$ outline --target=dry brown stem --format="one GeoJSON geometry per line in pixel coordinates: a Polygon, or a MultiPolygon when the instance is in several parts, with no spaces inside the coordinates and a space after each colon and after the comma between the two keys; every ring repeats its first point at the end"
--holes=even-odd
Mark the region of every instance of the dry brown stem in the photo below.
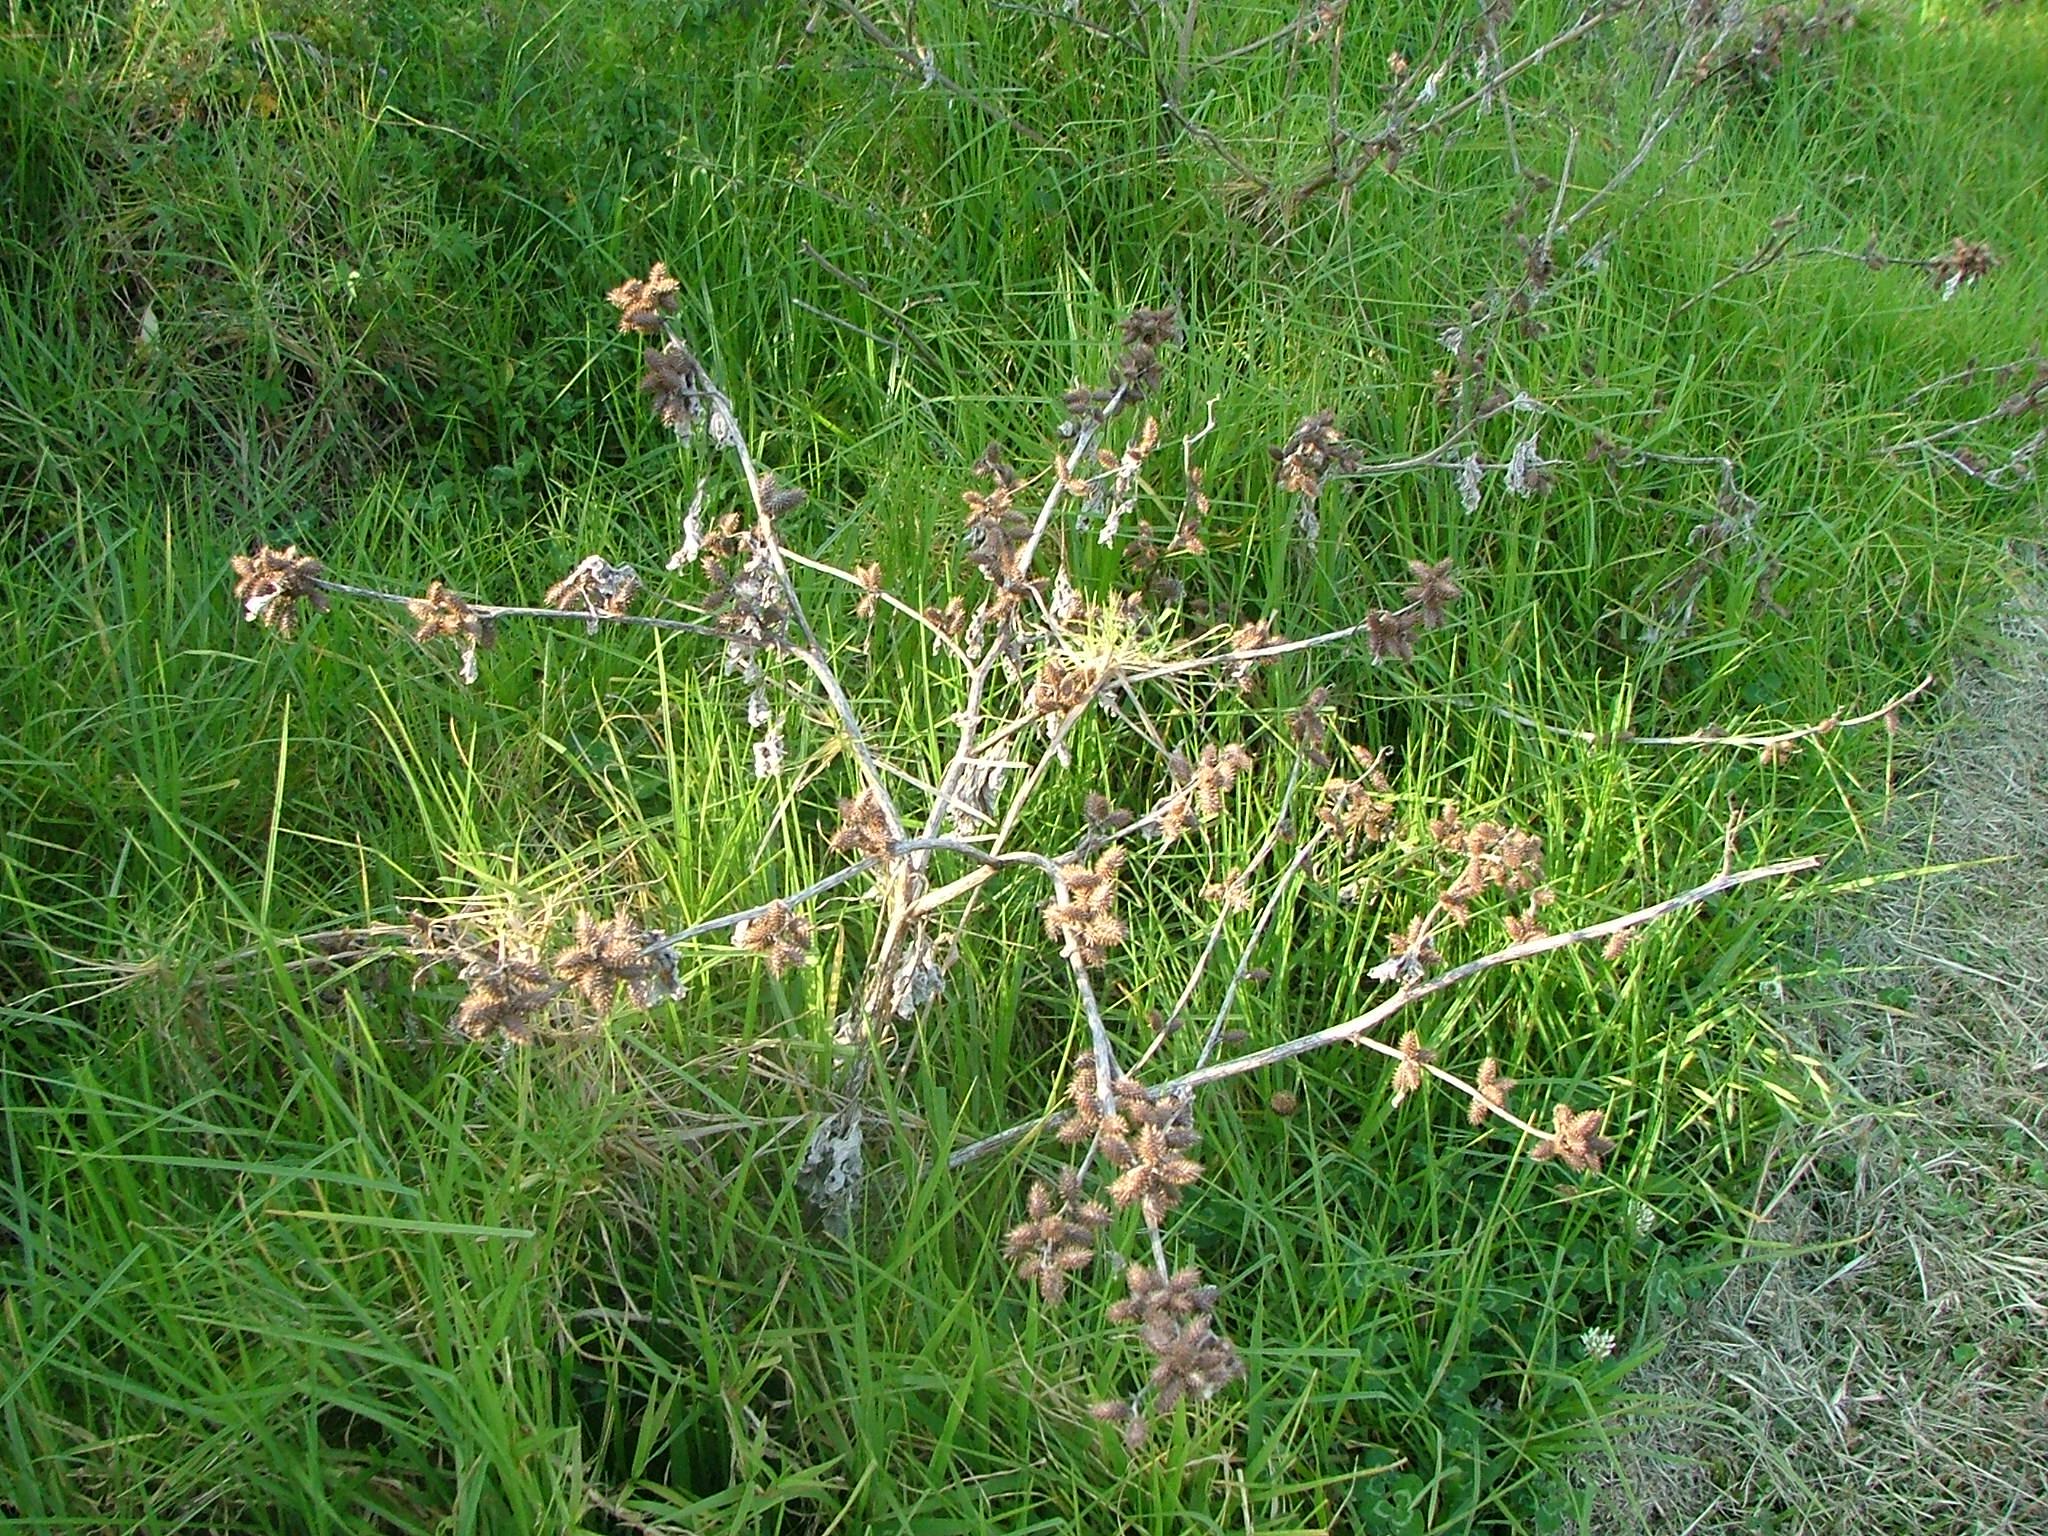
{"type": "Polygon", "coordinates": [[[1629,732],[1601,732],[1565,727],[1541,721],[1503,705],[1494,705],[1496,712],[1524,727],[1602,747],[1624,745],[1675,748],[1726,748],[1755,750],[1781,757],[1786,749],[1805,741],[1879,722],[1895,725],[1899,712],[1926,694],[1934,686],[1935,676],[1930,673],[1913,686],[1871,710],[1849,717],[1831,716],[1823,720],[1774,732],[1733,733],[1710,728],[1676,735],[1642,736],[1629,732]]]}
{"type": "MultiPolygon", "coordinates": [[[[1498,967],[1570,947],[1623,934],[1744,885],[1809,873],[1824,862],[1815,854],[1719,875],[1700,885],[1600,923],[1507,946],[1416,983],[1353,1018],[1263,1049],[1207,1066],[1155,1086],[1157,1095],[1182,1095],[1338,1044],[1360,1045],[1399,1060],[1400,1047],[1372,1038],[1369,1032],[1413,1004],[1498,967]]],[[[952,1152],[948,1167],[961,1167],[1039,1131],[1063,1123],[1065,1116],[1054,1114],[1026,1121],[952,1152]]],[[[1477,1086],[1431,1063],[1429,1075],[1471,1098],[1485,1097],[1477,1086]]],[[[1493,1112],[1528,1135],[1546,1139],[1551,1134],[1498,1108],[1493,1112]]]]}

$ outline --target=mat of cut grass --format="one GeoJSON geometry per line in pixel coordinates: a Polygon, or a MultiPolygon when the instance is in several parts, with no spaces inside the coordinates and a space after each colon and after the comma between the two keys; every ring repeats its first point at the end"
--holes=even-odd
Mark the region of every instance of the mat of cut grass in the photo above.
{"type": "MultiPolygon", "coordinates": [[[[1599,735],[1815,721],[1883,700],[1967,647],[2001,597],[2007,535],[2038,526],[2039,498],[1880,450],[1995,410],[2016,385],[1966,364],[2017,361],[2047,300],[2039,10],[1748,31],[1681,122],[1566,243],[1572,275],[1489,350],[1499,380],[1546,402],[1547,497],[1505,488],[1525,412],[1485,423],[1479,512],[1449,466],[1331,493],[1306,543],[1266,451],[1325,407],[1375,462],[1432,449],[1458,406],[1443,331],[1526,281],[1532,172],[1583,198],[1631,160],[1655,85],[1652,56],[1597,28],[1521,75],[1512,105],[1294,201],[1328,167],[1332,43],[1285,5],[1040,15],[958,3],[892,8],[808,8],[590,4],[17,9],[0,62],[0,470],[12,593],[0,622],[0,1114],[0,1520],[28,1530],[1560,1529],[1580,1513],[1654,1326],[1712,1293],[1785,1115],[1822,1099],[1771,989],[1814,907],[1772,890],[1647,933],[1617,967],[1577,954],[1498,974],[1425,1016],[1446,1062],[1498,1052],[1530,1092],[1603,1106],[1621,1147],[1601,1177],[1577,1181],[1469,1133],[1457,1101],[1390,1102],[1382,1065],[1331,1053],[1202,1101],[1204,1184],[1171,1239],[1214,1280],[1249,1378],[1130,1456],[1085,1411],[1143,1367],[1102,1316],[1113,1265],[1049,1310],[1000,1261],[1037,1150],[946,1172],[945,1152],[1053,1103],[1079,1021],[1023,893],[1002,897],[876,1088],[864,1205],[845,1243],[806,1226],[789,1171],[832,1095],[835,1023],[859,983],[857,938],[782,978],[720,951],[693,952],[682,1003],[508,1056],[447,1037],[459,990],[383,960],[330,964],[296,939],[462,902],[535,925],[626,891],[675,926],[813,877],[850,773],[828,730],[796,720],[791,782],[754,781],[742,688],[697,641],[507,628],[472,690],[384,615],[340,606],[286,646],[241,624],[223,573],[255,539],[298,540],[342,576],[531,600],[591,551],[658,568],[704,471],[647,420],[600,294],[658,257],[689,278],[683,319],[764,460],[808,488],[790,545],[845,566],[874,557],[914,602],[960,590],[958,494],[990,438],[1037,466],[1069,384],[1101,375],[1131,305],[1177,301],[1189,331],[1154,402],[1171,445],[1201,427],[1213,512],[1193,589],[1221,617],[1270,612],[1291,635],[1355,620],[1423,559],[1456,559],[1471,597],[1407,671],[1346,654],[1290,663],[1225,719],[1280,777],[1288,712],[1324,683],[1350,738],[1395,748],[1400,817],[1416,838],[1445,800],[1541,830],[1565,911],[1602,918],[1714,872],[1731,795],[1746,806],[1744,854],[1854,853],[1885,808],[1896,745],[1879,730],[1825,738],[1794,760],[1585,742],[1498,711],[1599,735]],[[2003,263],[1946,303],[1926,273],[1818,254],[1735,275],[1794,208],[1816,243],[1925,259],[1981,239],[2003,263]],[[1596,431],[1673,459],[1617,463],[1596,431]]],[[[1332,879],[1288,897],[1235,1022],[1263,1045],[1376,1000],[1366,974],[1430,889],[1346,904],[1332,879]]],[[[805,582],[861,712],[894,752],[942,765],[958,696],[913,633],[865,627],[829,582],[805,582]]],[[[1191,913],[1256,840],[1249,811],[1152,866],[1149,916],[1110,973],[1119,1031],[1185,974],[1191,913]]],[[[1397,53],[1423,73],[1459,12],[1402,4],[1348,17],[1335,76],[1348,141],[1376,130],[1397,53]]],[[[1025,835],[1055,847],[1092,787],[1134,771],[1127,740],[1094,721],[1025,835]]],[[[1570,29],[1578,11],[1539,3],[1498,24],[1511,53],[1570,29]]],[[[1111,552],[1062,528],[1075,582],[1107,592],[1125,576],[1111,552]]],[[[2031,416],[1958,437],[1994,469],[2031,416]]]]}
{"type": "Polygon", "coordinates": [[[2006,642],[1958,683],[1952,727],[1931,743],[1886,831],[1892,846],[1933,873],[1889,881],[1823,914],[1817,975],[1788,982],[1787,1031],[1827,1076],[1831,1102],[1826,1116],[1785,1135],[1758,1177],[1757,1219],[1725,1281],[1668,1329],[1659,1358],[1637,1381],[1668,1400],[1615,1466],[1612,1517],[1696,1531],[2029,1532],[2048,1520],[2048,1372],[2040,1340],[2048,1309],[2048,1232],[2040,1213],[2047,1180],[2048,957],[2037,917],[2048,841],[2048,638],[2037,587],[2026,588],[2008,617],[2006,642]]]}

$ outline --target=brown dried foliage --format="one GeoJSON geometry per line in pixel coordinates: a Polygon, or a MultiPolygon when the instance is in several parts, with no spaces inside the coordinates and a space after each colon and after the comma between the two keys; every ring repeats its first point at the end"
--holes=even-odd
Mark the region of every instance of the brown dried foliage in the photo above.
{"type": "Polygon", "coordinates": [[[662,330],[666,319],[677,313],[680,284],[668,272],[663,263],[655,261],[645,279],[628,279],[606,294],[607,301],[620,312],[618,327],[622,333],[655,334],[662,330]]]}
{"type": "Polygon", "coordinates": [[[1044,1181],[1034,1181],[1027,1197],[1027,1220],[1006,1233],[1004,1254],[1022,1278],[1036,1286],[1043,1300],[1054,1305],[1065,1299],[1071,1273],[1087,1267],[1095,1257],[1099,1233],[1112,1221],[1112,1212],[1102,1203],[1084,1198],[1080,1176],[1070,1168],[1062,1176],[1057,1197],[1044,1181]]]}
{"type": "Polygon", "coordinates": [[[296,638],[301,623],[299,608],[301,602],[315,612],[326,611],[329,600],[318,584],[324,569],[320,561],[300,554],[295,544],[280,550],[264,544],[254,554],[231,556],[231,566],[235,578],[234,595],[243,605],[245,619],[276,631],[284,639],[296,638]]]}
{"type": "Polygon", "coordinates": [[[1123,941],[1127,927],[1114,911],[1118,879],[1126,858],[1122,846],[1112,846],[1099,854],[1093,866],[1078,862],[1060,865],[1058,875],[1060,891],[1043,909],[1043,923],[1049,939],[1070,947],[1083,966],[1094,969],[1105,963],[1107,952],[1123,941]]]}

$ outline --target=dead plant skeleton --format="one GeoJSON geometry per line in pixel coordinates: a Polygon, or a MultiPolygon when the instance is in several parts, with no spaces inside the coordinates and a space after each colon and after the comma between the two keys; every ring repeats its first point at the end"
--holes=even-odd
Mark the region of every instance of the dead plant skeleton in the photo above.
{"type": "MultiPolygon", "coordinates": [[[[795,1176],[821,1223],[845,1231],[861,1194],[861,1106],[907,1025],[943,999],[976,902],[1017,879],[1040,882],[1039,926],[1069,973],[1083,1038],[1060,1091],[1067,1108],[946,1151],[955,1169],[1047,1130],[1077,1157],[1053,1182],[1034,1182],[1005,1251],[1051,1307],[1128,1213],[1127,1294],[1108,1317],[1133,1326],[1147,1374],[1133,1392],[1098,1404],[1097,1417],[1137,1446],[1160,1415],[1215,1394],[1243,1373],[1217,1286],[1172,1253],[1170,1219],[1205,1177],[1196,1112],[1205,1089],[1332,1045],[1349,1044],[1386,1058],[1395,1103],[1437,1083],[1468,1103],[1473,1127],[1502,1122],[1532,1157],[1596,1176],[1615,1145],[1605,1106],[1554,1096],[1534,1120],[1510,1107],[1515,1081],[1492,1056],[1461,1075],[1428,1044],[1426,1017],[1390,1042],[1381,1025],[1494,968],[1598,941],[1612,959],[1640,929],[1742,887],[1810,873],[1818,856],[1736,868],[1737,823],[1731,820],[1722,870],[1688,888],[1555,932],[1546,911],[1584,899],[1549,882],[1541,836],[1444,806],[1419,830],[1379,751],[1346,739],[1321,688],[1288,717],[1282,773],[1217,726],[1217,705],[1256,696],[1280,661],[1354,644],[1379,665],[1408,662],[1484,580],[1423,558],[1410,562],[1403,599],[1337,629],[1289,640],[1271,615],[1223,625],[1195,618],[1166,572],[1204,559],[1202,471],[1194,456],[1214,420],[1180,439],[1183,513],[1163,551],[1138,512],[1161,498],[1151,465],[1166,430],[1145,408],[1185,337],[1172,308],[1136,310],[1104,382],[1072,389],[1048,464],[1026,474],[993,447],[975,467],[961,543],[969,586],[938,607],[891,592],[878,565],[848,569],[788,549],[783,528],[804,494],[756,463],[733,403],[697,359],[677,322],[679,285],[660,264],[609,294],[623,332],[641,343],[652,413],[681,440],[701,436],[729,455],[745,488],[746,508],[707,520],[702,484],[671,570],[698,576],[698,596],[669,600],[687,619],[631,611],[652,593],[635,568],[588,555],[534,608],[473,601],[435,580],[423,599],[338,580],[297,548],[262,548],[234,563],[245,616],[290,638],[335,596],[406,607],[422,646],[452,640],[469,683],[503,620],[651,627],[713,641],[747,690],[754,770],[773,793],[787,766],[781,699],[824,723],[852,778],[819,843],[848,864],[766,901],[663,929],[625,903],[574,914],[570,933],[511,932],[477,911],[418,917],[405,937],[423,972],[450,970],[468,987],[451,1023],[462,1038],[507,1049],[598,1026],[620,1006],[654,1007],[680,988],[680,963],[716,934],[779,975],[806,964],[834,925],[859,964],[858,1000],[842,1021],[831,1111],[816,1124],[795,1176]],[[1313,878],[1334,885],[1356,855],[1435,880],[1436,899],[1390,931],[1376,1007],[1253,1050],[1230,1024],[1281,907],[1313,878]],[[1176,1004],[1134,1042],[1113,1021],[1103,993],[1146,900],[1145,862],[1229,815],[1262,820],[1256,853],[1203,891],[1215,911],[1176,1004]],[[885,736],[864,719],[796,569],[845,588],[856,622],[912,625],[932,673],[961,698],[951,752],[935,781],[888,757],[885,736]],[[1083,725],[1118,734],[1153,767],[1150,803],[1125,810],[1098,791],[1064,843],[1024,846],[1044,791],[1071,775],[1083,725]],[[1251,911],[1218,1013],[1175,1070],[1185,1012],[1239,914],[1251,911]],[[1118,551],[1133,589],[1083,592],[1063,554],[1068,527],[1118,551]],[[836,900],[861,889],[870,900],[845,910],[836,900]]],[[[1310,541],[1325,481],[1374,471],[1327,410],[1308,415],[1273,452],[1276,488],[1300,503],[1294,525],[1310,541]]],[[[1774,762],[1811,737],[1896,718],[1926,684],[1861,714],[1767,733],[1619,737],[1613,744],[1752,751],[1774,762]]],[[[1533,440],[1511,486],[1538,491],[1533,440]]],[[[1398,468],[1445,463],[1448,447],[1398,468]]]]}

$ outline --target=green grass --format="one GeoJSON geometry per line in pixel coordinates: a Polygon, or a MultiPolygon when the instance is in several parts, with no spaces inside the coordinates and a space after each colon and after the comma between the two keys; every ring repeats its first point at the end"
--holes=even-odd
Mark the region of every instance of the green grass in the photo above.
{"type": "MultiPolygon", "coordinates": [[[[857,991],[863,917],[781,981],[709,949],[686,954],[686,1000],[508,1057],[446,1038],[455,992],[383,963],[312,971],[289,937],[465,898],[554,913],[631,888],[672,927],[777,894],[831,867],[822,837],[853,778],[819,723],[792,721],[793,789],[752,779],[742,689],[700,641],[508,628],[472,690],[382,613],[340,604],[289,645],[240,624],[223,572],[254,539],[297,540],[340,577],[529,600],[590,551],[659,569],[706,460],[647,423],[602,291],[659,258],[685,279],[683,323],[736,403],[759,457],[811,491],[785,537],[839,565],[875,557],[913,602],[971,591],[951,551],[969,462],[992,437],[1036,468],[1068,384],[1100,375],[1130,305],[1178,301],[1189,333],[1154,407],[1172,441],[1216,415],[1200,454],[1216,506],[1190,586],[1221,617],[1268,611],[1290,636],[1353,620],[1417,558],[1457,558],[1471,598],[1406,671],[1335,653],[1291,662],[1214,729],[1251,740],[1277,790],[1286,712],[1327,682],[1352,740],[1391,747],[1409,829],[1447,799],[1542,831],[1564,917],[1596,921],[1713,874],[1730,795],[1746,806],[1744,859],[1875,852],[1898,746],[1879,731],[1830,738],[1775,768],[1749,754],[1598,748],[1513,725],[1495,703],[1580,729],[1802,721],[1876,703],[1967,648],[2007,581],[2006,539],[2039,529],[2039,492],[1989,490],[1881,446],[1994,407],[1990,381],[1906,399],[1970,360],[2019,357],[2048,302],[2039,7],[1917,16],[1879,9],[1758,81],[1709,89],[1571,246],[1615,233],[1603,270],[1561,281],[1540,337],[1503,332],[1493,374],[1571,413],[1542,427],[1559,488],[1465,513],[1450,473],[1368,480],[1329,497],[1308,559],[1265,450],[1326,405],[1373,459],[1427,450],[1444,436],[1438,331],[1523,270],[1505,215],[1521,194],[1498,112],[1306,206],[1278,240],[1243,219],[1230,165],[1160,109],[1163,90],[1256,171],[1301,180],[1325,158],[1328,51],[1277,47],[1202,65],[1292,19],[1288,4],[1199,8],[1183,80],[1178,9],[1085,7],[1137,47],[981,3],[919,5],[919,40],[980,105],[918,83],[830,8],[672,3],[38,5],[14,3],[0,50],[0,499],[11,599],[0,615],[0,1526],[37,1531],[1562,1530],[1582,1507],[1571,1470],[1607,1443],[1648,1317],[1685,1307],[1732,1254],[1761,1147],[1828,1079],[1771,1027],[1766,987],[1805,914],[1797,893],[1750,893],[1646,933],[1618,968],[1572,952],[1496,975],[1426,1010],[1428,1040],[1452,1066],[1496,1051],[1532,1097],[1609,1106],[1622,1149],[1597,1179],[1530,1163],[1440,1095],[1391,1108],[1377,1062],[1329,1053],[1202,1101],[1204,1180],[1172,1240],[1216,1280],[1250,1377],[1130,1457],[1084,1415],[1138,1365],[1100,1315],[1109,1269],[1058,1312],[1029,1299],[999,1257],[1037,1151],[945,1172],[945,1150],[1048,1104],[1077,1027],[1071,992],[1021,887],[987,904],[941,1006],[915,1023],[868,1128],[871,1176],[848,1242],[810,1233],[788,1176],[831,1075],[833,1020],[857,991]],[[1643,637],[1719,487],[1708,465],[1589,466],[1594,428],[1670,455],[1734,455],[1757,539],[1706,578],[1685,633],[1643,637]],[[1822,257],[1773,267],[1691,305],[1797,207],[1816,242],[1920,256],[1982,238],[2005,264],[1945,305],[1922,275],[1822,257]],[[1616,1330],[1617,1356],[1587,1360],[1579,1334],[1616,1330]]],[[[1432,888],[1379,862],[1375,899],[1347,908],[1320,877],[1287,898],[1238,1021],[1262,1045],[1369,1006],[1365,971],[1432,888]]],[[[1631,154],[1649,90],[1626,27],[1554,55],[1516,85],[1513,153],[1590,191],[1631,154]]],[[[1108,973],[1119,1028],[1177,987],[1206,920],[1196,899],[1264,830],[1248,809],[1134,872],[1147,916],[1108,973]]],[[[807,585],[862,712],[897,759],[942,768],[959,692],[901,629],[866,630],[823,583],[807,585]]],[[[1343,38],[1345,121],[1372,133],[1390,51],[1425,65],[1448,11],[1355,7],[1343,38]]],[[[1026,842],[1063,847],[1089,787],[1143,800],[1127,737],[1094,722],[1026,842]]],[[[1504,34],[1516,55],[1577,14],[1538,0],[1504,34]]],[[[1075,580],[1109,591],[1116,560],[1075,538],[1075,580]]],[[[1525,419],[1483,427],[1487,460],[1506,460],[1525,419]]]]}

